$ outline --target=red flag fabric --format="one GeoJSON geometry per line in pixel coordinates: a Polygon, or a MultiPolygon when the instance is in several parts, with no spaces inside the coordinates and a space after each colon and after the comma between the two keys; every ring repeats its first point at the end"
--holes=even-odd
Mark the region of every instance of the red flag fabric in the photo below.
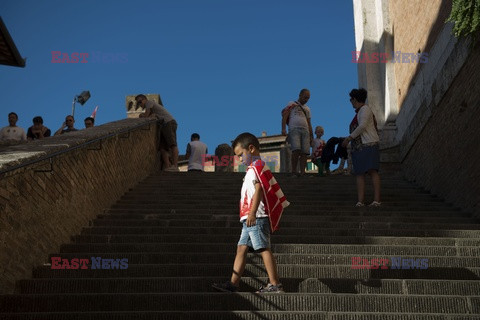
{"type": "Polygon", "coordinates": [[[269,217],[272,233],[280,228],[278,226],[284,209],[290,204],[287,200],[280,187],[267,165],[262,160],[258,160],[248,167],[248,169],[253,169],[262,186],[263,195],[263,199],[265,210],[269,217]]]}
{"type": "Polygon", "coordinates": [[[98,108],[98,106],[96,106],[90,117],[95,118],[98,108]]]}

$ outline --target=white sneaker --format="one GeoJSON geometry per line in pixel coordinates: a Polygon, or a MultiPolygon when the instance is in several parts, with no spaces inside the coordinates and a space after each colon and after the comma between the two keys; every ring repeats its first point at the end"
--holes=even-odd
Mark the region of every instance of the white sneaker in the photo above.
{"type": "Polygon", "coordinates": [[[355,207],[364,207],[365,205],[365,204],[359,201],[359,202],[356,203],[355,207]]]}
{"type": "Polygon", "coordinates": [[[373,201],[372,203],[367,206],[372,207],[380,207],[381,205],[381,203],[376,201],[373,201]]]}

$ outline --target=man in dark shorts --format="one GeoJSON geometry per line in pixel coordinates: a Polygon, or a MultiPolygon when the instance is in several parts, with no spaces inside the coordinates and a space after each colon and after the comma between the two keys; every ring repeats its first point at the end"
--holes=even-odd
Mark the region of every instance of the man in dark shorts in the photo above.
{"type": "Polygon", "coordinates": [[[147,99],[145,95],[141,94],[135,97],[137,105],[145,109],[145,113],[141,117],[155,117],[162,122],[160,132],[160,149],[165,171],[178,171],[178,150],[176,134],[177,127],[177,123],[171,114],[161,105],[153,101],[147,99]],[[172,163],[170,160],[170,154],[172,158],[172,163]]]}

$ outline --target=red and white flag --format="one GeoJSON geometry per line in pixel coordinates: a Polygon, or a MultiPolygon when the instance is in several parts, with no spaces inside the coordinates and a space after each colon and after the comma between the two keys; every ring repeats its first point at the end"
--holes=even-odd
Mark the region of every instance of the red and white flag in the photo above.
{"type": "Polygon", "coordinates": [[[90,117],[95,118],[98,108],[98,106],[96,106],[90,117]]]}

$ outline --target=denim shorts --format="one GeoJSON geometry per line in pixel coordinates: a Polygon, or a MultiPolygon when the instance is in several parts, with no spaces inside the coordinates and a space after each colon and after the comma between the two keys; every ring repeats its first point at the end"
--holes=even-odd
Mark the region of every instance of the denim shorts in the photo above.
{"type": "Polygon", "coordinates": [[[252,248],[256,251],[261,249],[265,249],[270,248],[270,222],[268,217],[264,218],[257,218],[255,226],[247,227],[246,220],[244,221],[240,238],[238,245],[245,245],[252,248]]]}
{"type": "Polygon", "coordinates": [[[293,151],[300,150],[301,152],[305,154],[309,154],[310,152],[310,141],[309,130],[304,128],[296,127],[293,128],[289,129],[288,138],[288,142],[290,143],[292,152],[293,151]]]}

